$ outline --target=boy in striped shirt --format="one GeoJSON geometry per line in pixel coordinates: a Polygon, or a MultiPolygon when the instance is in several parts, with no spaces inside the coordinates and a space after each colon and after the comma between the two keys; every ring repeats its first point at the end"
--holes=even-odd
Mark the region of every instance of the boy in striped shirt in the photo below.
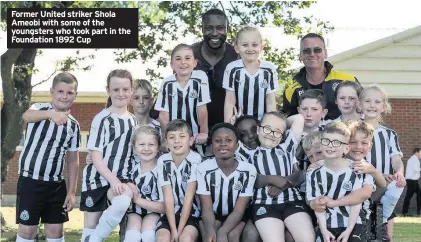
{"type": "MultiPolygon", "coordinates": [[[[341,158],[349,152],[349,144],[351,133],[349,129],[345,124],[338,122],[334,122],[326,126],[321,139],[322,149],[324,155],[323,166],[315,170],[308,172],[306,181],[307,185],[306,190],[307,199],[310,203],[321,196],[324,196],[334,200],[341,199],[356,190],[363,187],[366,182],[363,175],[355,172],[351,167],[352,161],[347,159],[341,158]]],[[[329,207],[326,211],[320,212],[316,212],[319,228],[317,241],[329,241],[333,240],[346,241],[363,241],[363,237],[364,231],[359,213],[361,209],[361,204],[351,206],[345,206],[329,207]]],[[[374,188],[369,186],[368,189],[374,188]]]]}
{"type": "Polygon", "coordinates": [[[47,241],[64,241],[63,228],[63,223],[69,221],[68,212],[72,210],[75,200],[79,159],[80,129],[79,124],[70,113],[70,109],[76,97],[78,83],[75,77],[69,73],[60,73],[54,77],[51,90],[52,100],[47,103],[34,103],[23,115],[23,119],[27,124],[26,137],[19,161],[19,178],[17,186],[16,217],[16,222],[19,226],[16,241],[21,242],[34,241],[38,225],[40,221],[45,224],[45,230],[47,241]],[[68,166],[68,174],[69,189],[67,189],[63,174],[63,170],[65,162],[65,155],[68,166]]]}

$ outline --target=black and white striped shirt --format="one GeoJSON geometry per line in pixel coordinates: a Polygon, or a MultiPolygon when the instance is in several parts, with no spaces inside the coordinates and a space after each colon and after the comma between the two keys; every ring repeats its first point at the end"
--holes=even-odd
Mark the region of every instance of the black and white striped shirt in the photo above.
{"type": "Polygon", "coordinates": [[[176,119],[184,119],[191,125],[194,136],[198,134],[200,130],[199,116],[197,108],[210,102],[211,102],[210,97],[208,79],[206,73],[200,70],[194,70],[187,84],[183,87],[180,86],[175,75],[171,75],[163,80],[159,91],[157,101],[155,105],[155,110],[169,112],[169,121],[176,119]]]}
{"type": "Polygon", "coordinates": [[[370,153],[367,154],[366,160],[373,165],[376,169],[384,174],[394,174],[395,172],[392,166],[392,157],[399,154],[402,158],[403,154],[400,148],[397,133],[392,129],[382,126],[375,129],[374,136],[372,141],[373,145],[370,153]]]}
{"type": "MultiPolygon", "coordinates": [[[[133,171],[133,163],[132,159],[133,155],[131,140],[132,133],[137,125],[137,120],[134,115],[130,114],[130,116],[122,118],[106,109],[104,109],[94,117],[91,126],[87,147],[88,150],[101,152],[103,156],[103,160],[111,172],[120,180],[129,180],[133,171]]],[[[102,176],[98,172],[93,163],[86,165],[83,171],[82,191],[92,190],[109,185],[108,181],[102,176]]]]}
{"type": "MultiPolygon", "coordinates": [[[[21,176],[43,181],[60,181],[64,179],[63,174],[63,170],[65,162],[65,155],[66,151],[78,151],[80,143],[80,128],[79,124],[73,116],[69,114],[66,124],[58,126],[51,120],[44,120],[34,123],[28,123],[26,131],[26,136],[23,148],[20,154],[18,174],[21,176]]],[[[54,110],[51,103],[34,103],[30,108],[34,110],[42,110],[46,111],[50,110],[54,110]]]]}
{"type": "MultiPolygon", "coordinates": [[[[297,142],[292,132],[288,132],[285,142],[274,148],[270,149],[259,147],[252,157],[253,164],[260,175],[276,175],[286,177],[292,174],[294,165],[296,161],[295,157],[295,153],[297,142]]],[[[271,197],[269,194],[269,186],[268,186],[255,190],[253,200],[255,204],[264,204],[268,205],[275,204],[280,204],[291,201],[298,201],[303,199],[299,193],[298,188],[289,188],[283,191],[276,197],[271,197]]]]}
{"type": "MultiPolygon", "coordinates": [[[[161,129],[160,122],[154,119],[151,119],[151,120],[148,125],[150,127],[154,128],[158,133],[159,134],[162,136],[162,135],[161,129]]],[[[161,137],[161,141],[163,138],[165,137],[161,137]]]]}
{"type": "Polygon", "coordinates": [[[225,175],[219,167],[215,158],[204,161],[198,166],[197,173],[197,177],[198,187],[197,194],[206,195],[210,195],[213,202],[213,209],[214,213],[220,216],[225,216],[230,214],[233,210],[237,201],[238,197],[253,197],[253,189],[257,174],[256,170],[254,166],[246,162],[239,161],[236,170],[228,176],[225,175]]]}
{"type": "Polygon", "coordinates": [[[243,62],[241,59],[234,61],[227,65],[224,75],[223,84],[223,88],[236,93],[236,107],[238,111],[241,108],[244,115],[251,115],[261,120],[261,119],[266,111],[266,95],[272,93],[279,91],[278,76],[275,65],[267,61],[261,60],[259,68],[255,74],[251,75],[244,66],[243,62]]]}
{"type": "Polygon", "coordinates": [[[235,158],[240,161],[244,161],[247,162],[252,163],[251,158],[254,153],[257,150],[255,149],[251,149],[246,146],[240,141],[239,142],[239,146],[236,151],[235,154],[235,158]]]}
{"type": "MultiPolygon", "coordinates": [[[[177,168],[170,153],[164,154],[158,158],[159,175],[158,173],[159,185],[162,186],[171,185],[173,193],[175,213],[177,216],[181,215],[182,207],[184,203],[184,199],[188,184],[197,181],[196,174],[198,165],[202,162],[202,157],[196,152],[191,151],[187,156],[177,168]]],[[[200,214],[200,208],[197,196],[193,200],[193,205],[191,211],[191,216],[198,217],[200,214]]]]}
{"type": "MultiPolygon", "coordinates": [[[[149,201],[158,202],[163,202],[163,198],[162,189],[158,184],[158,171],[159,169],[157,165],[151,171],[143,173],[142,172],[141,168],[139,163],[133,174],[132,180],[135,184],[141,198],[149,201]]],[[[135,204],[136,212],[141,215],[145,215],[151,213],[151,212],[135,204]]]]}
{"type": "MultiPolygon", "coordinates": [[[[336,200],[346,196],[352,192],[360,188],[365,184],[373,183],[373,179],[371,175],[365,174],[366,175],[355,173],[349,166],[339,172],[335,172],[329,169],[325,165],[315,170],[306,173],[306,195],[309,202],[320,196],[327,196],[332,199],[336,200]],[[371,180],[367,178],[371,176],[371,180]]],[[[348,226],[350,210],[350,206],[338,206],[340,207],[327,208],[326,213],[327,228],[345,228],[348,226]]],[[[362,224],[361,217],[357,217],[357,224],[362,224]]],[[[352,161],[347,160],[351,165],[352,161]]]]}

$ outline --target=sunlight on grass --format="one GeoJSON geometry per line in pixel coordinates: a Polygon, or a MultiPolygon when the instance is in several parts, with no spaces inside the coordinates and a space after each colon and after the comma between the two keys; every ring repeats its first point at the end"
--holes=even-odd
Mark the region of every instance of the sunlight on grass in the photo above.
{"type": "MultiPolygon", "coordinates": [[[[394,239],[394,242],[421,242],[421,217],[397,217],[395,220],[394,239]]],[[[83,213],[77,209],[75,209],[69,213],[70,221],[64,224],[66,242],[79,242],[80,240],[83,227],[83,213]]],[[[17,225],[15,223],[15,207],[2,207],[2,212],[6,220],[7,230],[3,233],[2,233],[0,241],[3,242],[14,242],[17,229],[17,225]]],[[[107,240],[104,241],[108,242],[118,241],[118,227],[107,240]]]]}

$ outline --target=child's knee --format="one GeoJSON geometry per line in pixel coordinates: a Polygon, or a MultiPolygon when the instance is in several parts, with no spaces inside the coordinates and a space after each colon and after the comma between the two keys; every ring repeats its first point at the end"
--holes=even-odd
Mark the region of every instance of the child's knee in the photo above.
{"type": "Polygon", "coordinates": [[[228,233],[228,241],[231,242],[239,242],[240,240],[240,233],[242,232],[238,232],[234,230],[228,233]]]}
{"type": "Polygon", "coordinates": [[[125,195],[131,198],[130,199],[134,198],[133,197],[133,193],[131,189],[127,184],[123,184],[124,192],[123,191],[122,195],[125,195]]]}
{"type": "Polygon", "coordinates": [[[182,233],[182,234],[179,238],[179,242],[195,242],[195,239],[193,235],[186,233],[182,233]]]}
{"type": "Polygon", "coordinates": [[[156,242],[166,242],[170,241],[171,237],[170,239],[170,231],[163,229],[159,229],[161,230],[156,231],[156,242]]]}
{"type": "Polygon", "coordinates": [[[29,240],[33,240],[35,238],[37,231],[37,226],[29,226],[20,224],[18,230],[18,234],[22,239],[29,240]]]}

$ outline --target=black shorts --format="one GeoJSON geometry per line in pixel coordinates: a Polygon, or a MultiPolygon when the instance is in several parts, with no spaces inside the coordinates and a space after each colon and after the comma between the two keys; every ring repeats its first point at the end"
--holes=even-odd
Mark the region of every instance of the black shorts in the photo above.
{"type": "Polygon", "coordinates": [[[280,204],[275,204],[269,205],[261,204],[263,205],[256,204],[252,206],[252,219],[254,223],[258,220],[265,218],[275,218],[279,219],[283,221],[288,217],[296,213],[303,212],[308,213],[309,210],[307,204],[303,201],[296,201],[292,202],[288,202],[280,204]]]}
{"type": "Polygon", "coordinates": [[[109,202],[107,197],[107,193],[110,186],[109,185],[92,190],[90,190],[81,192],[80,209],[80,211],[93,212],[101,212],[105,211],[108,207],[109,206],[109,202]]]}
{"type": "MultiPolygon", "coordinates": [[[[365,237],[365,233],[363,225],[359,224],[356,224],[348,239],[348,242],[363,242],[367,241],[365,237]]],[[[341,234],[342,232],[346,230],[346,228],[328,228],[328,232],[329,230],[337,239],[341,234]]],[[[321,233],[319,227],[316,231],[316,242],[323,242],[323,237],[321,233]]]]}
{"type": "MultiPolygon", "coordinates": [[[[163,215],[159,220],[156,226],[156,232],[157,232],[161,229],[165,229],[169,231],[171,231],[169,223],[166,215],[163,215]]],[[[186,223],[185,227],[189,225],[190,225],[196,228],[196,229],[200,234],[199,225],[199,219],[190,215],[186,223]]],[[[175,215],[176,225],[177,229],[179,224],[180,218],[180,216],[175,215]]]]}
{"type": "Polygon", "coordinates": [[[69,221],[68,214],[63,207],[67,194],[67,190],[65,181],[39,181],[31,178],[20,176],[18,180],[17,186],[16,209],[16,223],[26,225],[38,225],[41,218],[41,223],[56,224],[60,224],[69,221]]]}
{"type": "MultiPolygon", "coordinates": [[[[225,222],[229,215],[222,216],[220,215],[214,214],[215,218],[215,220],[221,222],[222,225],[225,222]]],[[[244,214],[240,222],[244,222],[246,223],[249,217],[244,214]]]]}

